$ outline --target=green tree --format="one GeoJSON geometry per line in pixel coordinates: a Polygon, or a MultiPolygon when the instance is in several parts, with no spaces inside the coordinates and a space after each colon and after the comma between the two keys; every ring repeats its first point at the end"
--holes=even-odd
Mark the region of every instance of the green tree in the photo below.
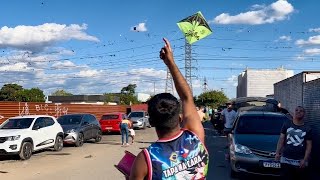
{"type": "Polygon", "coordinates": [[[45,102],[45,96],[43,92],[43,91],[38,88],[33,88],[29,89],[25,89],[21,90],[16,93],[16,99],[17,101],[26,102],[45,102]]]}
{"type": "Polygon", "coordinates": [[[55,96],[72,96],[73,94],[66,91],[62,89],[61,90],[57,90],[53,93],[50,95],[55,96]]]}
{"type": "Polygon", "coordinates": [[[136,84],[129,84],[128,86],[124,87],[121,89],[120,100],[120,104],[124,105],[137,104],[142,102],[138,101],[137,95],[136,97],[135,95],[135,90],[137,86],[136,84]]]}
{"type": "Polygon", "coordinates": [[[131,94],[120,94],[120,104],[123,105],[137,104],[141,103],[135,95],[131,94]]]}
{"type": "Polygon", "coordinates": [[[103,101],[106,103],[111,102],[115,102],[120,101],[119,98],[120,98],[118,94],[110,93],[104,93],[105,100],[103,101]]]}
{"type": "Polygon", "coordinates": [[[132,95],[135,94],[135,90],[137,86],[136,84],[129,84],[128,86],[124,87],[121,89],[121,93],[124,93],[132,95]]]}
{"type": "Polygon", "coordinates": [[[217,108],[218,106],[223,104],[227,102],[228,100],[227,96],[221,91],[214,90],[212,91],[205,92],[201,94],[197,97],[195,98],[195,102],[197,106],[202,105],[206,106],[210,106],[214,108],[217,108]]]}
{"type": "Polygon", "coordinates": [[[24,89],[23,88],[23,87],[17,84],[4,84],[0,91],[0,101],[16,101],[16,97],[15,97],[17,92],[24,89]]]}

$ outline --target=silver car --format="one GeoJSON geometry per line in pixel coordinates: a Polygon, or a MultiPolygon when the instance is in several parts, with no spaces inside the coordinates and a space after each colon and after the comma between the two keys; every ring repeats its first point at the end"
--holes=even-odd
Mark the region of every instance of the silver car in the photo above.
{"type": "Polygon", "coordinates": [[[229,147],[230,154],[231,176],[235,177],[239,175],[239,173],[247,173],[254,174],[275,176],[279,176],[281,172],[281,166],[280,162],[274,160],[277,144],[280,134],[281,128],[284,122],[289,120],[284,114],[280,113],[273,112],[253,111],[246,111],[240,113],[235,122],[232,132],[229,136],[230,142],[230,149],[229,147]]]}
{"type": "Polygon", "coordinates": [[[133,128],[142,129],[146,129],[144,128],[148,127],[150,128],[151,126],[149,122],[149,116],[147,112],[145,111],[132,111],[128,116],[128,118],[132,121],[133,125],[133,128]]]}

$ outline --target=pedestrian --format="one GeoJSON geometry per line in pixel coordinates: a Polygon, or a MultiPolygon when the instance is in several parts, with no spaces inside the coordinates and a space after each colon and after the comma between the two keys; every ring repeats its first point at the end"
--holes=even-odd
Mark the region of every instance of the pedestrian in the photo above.
{"type": "Polygon", "coordinates": [[[213,114],[213,110],[211,106],[209,106],[208,112],[208,116],[211,118],[213,114]]]}
{"type": "Polygon", "coordinates": [[[193,99],[192,93],[188,84],[175,63],[171,47],[168,41],[164,38],[165,45],[160,52],[160,57],[168,67],[174,81],[176,89],[180,98],[180,102],[176,97],[169,93],[165,93],[157,94],[148,101],[148,111],[150,119],[150,124],[155,127],[157,135],[159,139],[141,152],[138,155],[131,170],[130,180],[140,180],[147,179],[151,180],[174,179],[184,179],[188,180],[199,179],[205,179],[207,172],[209,159],[209,155],[204,143],[204,129],[198,115],[193,99]],[[180,114],[180,103],[182,108],[182,127],[180,127],[179,112],[180,114]]]}
{"type": "Polygon", "coordinates": [[[206,116],[204,112],[204,108],[205,107],[201,106],[197,108],[197,112],[199,116],[201,122],[203,122],[205,120],[206,116]]]}
{"type": "Polygon", "coordinates": [[[277,147],[276,153],[275,160],[280,161],[285,179],[300,180],[304,179],[308,179],[307,174],[308,176],[307,169],[309,163],[312,146],[312,135],[311,129],[304,121],[305,109],[300,106],[296,107],[293,119],[287,122],[285,122],[281,130],[281,132],[277,147]]]}
{"type": "Polygon", "coordinates": [[[124,145],[129,145],[128,141],[129,131],[129,130],[132,126],[132,125],[131,121],[127,119],[123,119],[120,124],[121,134],[122,143],[123,147],[124,145]],[[126,144],[124,142],[124,138],[126,142],[126,144]]]}
{"type": "Polygon", "coordinates": [[[220,120],[222,120],[224,125],[224,133],[228,138],[228,136],[230,133],[233,127],[233,124],[236,118],[236,113],[233,109],[233,105],[231,103],[227,103],[227,108],[224,109],[221,113],[220,120]]]}
{"type": "Polygon", "coordinates": [[[129,131],[129,136],[131,139],[131,143],[133,144],[134,143],[135,133],[134,129],[132,128],[130,128],[129,131]]]}

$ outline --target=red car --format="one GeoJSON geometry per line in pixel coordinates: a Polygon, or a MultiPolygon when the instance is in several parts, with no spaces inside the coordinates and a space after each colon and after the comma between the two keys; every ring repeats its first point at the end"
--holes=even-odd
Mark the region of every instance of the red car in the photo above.
{"type": "Polygon", "coordinates": [[[119,127],[120,122],[124,119],[127,119],[127,115],[124,113],[109,113],[102,115],[102,116],[99,122],[101,126],[102,132],[106,133],[111,132],[119,132],[120,134],[120,125],[119,127]]]}

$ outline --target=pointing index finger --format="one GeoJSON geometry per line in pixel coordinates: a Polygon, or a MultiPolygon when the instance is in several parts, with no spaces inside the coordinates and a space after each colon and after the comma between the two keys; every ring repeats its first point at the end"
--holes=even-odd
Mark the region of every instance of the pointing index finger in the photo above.
{"type": "Polygon", "coordinates": [[[166,38],[163,38],[164,41],[166,46],[168,47],[171,52],[172,52],[171,46],[169,42],[166,38]]]}

